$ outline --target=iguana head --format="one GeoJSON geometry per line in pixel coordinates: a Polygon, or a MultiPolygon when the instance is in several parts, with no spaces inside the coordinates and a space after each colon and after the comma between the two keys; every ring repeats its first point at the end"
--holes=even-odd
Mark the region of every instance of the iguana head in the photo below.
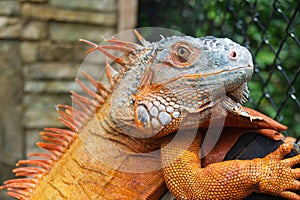
{"type": "Polygon", "coordinates": [[[251,78],[253,71],[253,66],[252,57],[249,51],[244,47],[226,38],[216,38],[211,36],[199,38],[187,36],[176,36],[163,38],[156,42],[151,43],[147,41],[140,35],[136,32],[137,36],[143,45],[119,41],[115,39],[107,40],[111,45],[100,45],[90,44],[95,47],[90,51],[97,49],[103,52],[106,56],[123,66],[124,70],[114,77],[111,99],[110,116],[114,122],[125,132],[135,136],[151,137],[154,136],[159,137],[177,130],[184,117],[192,113],[205,113],[203,119],[208,117],[211,108],[215,106],[223,103],[225,112],[230,107],[234,107],[238,104],[246,101],[248,96],[247,81],[251,78]],[[116,50],[126,52],[120,57],[116,57],[110,54],[107,50],[116,50]]]}
{"type": "Polygon", "coordinates": [[[253,66],[252,57],[249,51],[244,47],[226,38],[216,38],[211,36],[199,38],[195,38],[187,36],[175,36],[173,37],[164,38],[158,42],[149,44],[148,47],[155,49],[151,53],[151,63],[146,68],[135,96],[135,123],[151,135],[164,135],[177,129],[179,124],[183,117],[190,113],[196,113],[205,112],[220,102],[229,100],[233,105],[245,102],[248,96],[247,81],[251,78],[253,71],[253,66]]]}

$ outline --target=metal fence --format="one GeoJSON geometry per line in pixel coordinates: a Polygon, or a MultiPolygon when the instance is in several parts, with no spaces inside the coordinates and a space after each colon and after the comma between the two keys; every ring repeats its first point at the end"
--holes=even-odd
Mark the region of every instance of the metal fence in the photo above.
{"type": "Polygon", "coordinates": [[[164,0],[144,0],[140,2],[139,17],[139,26],[159,26],[180,31],[185,34],[196,36],[213,35],[219,37],[227,37],[232,39],[249,48],[253,55],[255,64],[255,71],[252,79],[249,84],[251,97],[246,106],[254,108],[287,125],[289,128],[286,134],[296,136],[300,136],[300,43],[300,18],[299,14],[300,6],[300,1],[294,0],[247,0],[243,1],[235,0],[186,0],[182,1],[164,0]]]}

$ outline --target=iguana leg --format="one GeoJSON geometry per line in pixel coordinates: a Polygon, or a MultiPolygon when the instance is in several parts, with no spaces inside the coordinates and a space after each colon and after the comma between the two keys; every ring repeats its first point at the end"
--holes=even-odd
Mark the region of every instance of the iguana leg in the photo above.
{"type": "MultiPolygon", "coordinates": [[[[292,191],[300,190],[300,182],[296,179],[300,178],[300,168],[292,169],[291,167],[300,162],[300,155],[286,159],[282,159],[286,154],[290,153],[293,148],[293,144],[283,144],[276,150],[265,157],[251,160],[234,160],[211,164],[204,168],[201,168],[200,160],[198,155],[201,138],[201,134],[199,134],[188,148],[178,140],[165,145],[162,149],[162,155],[163,173],[165,181],[169,189],[177,199],[242,199],[254,192],[276,195],[289,199],[300,199],[300,196],[292,191]]],[[[186,136],[180,136],[188,138],[190,134],[186,132],[186,136]]]]}

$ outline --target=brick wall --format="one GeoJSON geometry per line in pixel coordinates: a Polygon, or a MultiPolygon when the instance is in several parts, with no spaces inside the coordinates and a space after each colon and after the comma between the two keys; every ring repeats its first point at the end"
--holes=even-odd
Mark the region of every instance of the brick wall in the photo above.
{"type": "MultiPolygon", "coordinates": [[[[38,132],[44,127],[60,127],[54,105],[58,103],[65,104],[70,104],[69,92],[73,86],[74,78],[81,63],[85,57],[84,52],[88,49],[87,45],[78,42],[79,37],[99,43],[105,37],[113,36],[116,32],[135,27],[136,17],[137,0],[71,0],[0,0],[0,108],[0,182],[12,176],[11,169],[17,160],[25,156],[27,152],[36,151],[35,142],[39,139],[38,132]]],[[[92,64],[100,66],[103,61],[92,64]]],[[[0,194],[0,199],[4,199],[0,194]]]]}

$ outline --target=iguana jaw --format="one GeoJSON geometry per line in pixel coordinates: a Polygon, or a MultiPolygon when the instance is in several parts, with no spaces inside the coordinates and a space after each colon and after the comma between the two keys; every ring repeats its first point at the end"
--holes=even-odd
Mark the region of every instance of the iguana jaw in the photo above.
{"type": "MultiPolygon", "coordinates": [[[[211,108],[223,101],[228,97],[237,103],[243,103],[247,101],[249,92],[247,86],[247,82],[251,77],[253,70],[252,64],[247,66],[231,69],[222,70],[211,73],[203,74],[193,74],[174,78],[166,82],[158,84],[148,85],[141,88],[135,98],[135,124],[140,128],[140,132],[144,133],[149,137],[161,137],[169,133],[177,130],[179,125],[184,127],[185,123],[181,121],[187,114],[194,113],[201,113],[201,119],[205,120],[210,117],[211,108]],[[226,81],[228,76],[231,77],[238,77],[239,80],[226,81]],[[188,85],[188,87],[181,89],[182,85],[175,86],[180,82],[184,85],[188,85]],[[204,99],[197,98],[197,94],[201,94],[204,99]],[[176,94],[171,90],[177,88],[176,94]]],[[[197,125],[199,122],[199,115],[194,120],[197,125]]],[[[220,116],[224,116],[224,114],[220,112],[220,116]]],[[[194,128],[198,127],[196,124],[194,128]]]]}

